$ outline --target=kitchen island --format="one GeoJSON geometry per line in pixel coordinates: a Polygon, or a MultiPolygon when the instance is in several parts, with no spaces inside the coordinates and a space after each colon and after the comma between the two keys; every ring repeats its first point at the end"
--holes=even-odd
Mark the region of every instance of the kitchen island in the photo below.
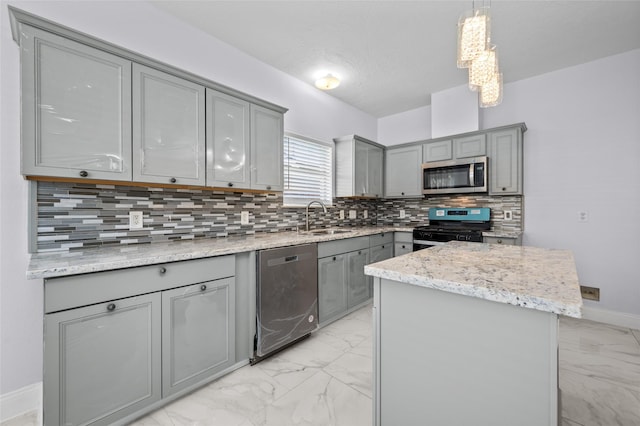
{"type": "Polygon", "coordinates": [[[580,318],[582,304],[574,259],[570,251],[459,242],[449,243],[366,266],[365,273],[374,277],[374,416],[376,425],[423,425],[526,426],[557,425],[559,416],[558,363],[558,314],[580,318]]]}

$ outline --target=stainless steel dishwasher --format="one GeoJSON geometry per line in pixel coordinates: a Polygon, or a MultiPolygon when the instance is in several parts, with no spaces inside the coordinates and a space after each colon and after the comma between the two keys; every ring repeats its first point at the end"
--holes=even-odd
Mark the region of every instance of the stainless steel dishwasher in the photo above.
{"type": "Polygon", "coordinates": [[[252,364],[273,353],[307,336],[318,327],[317,310],[317,244],[308,244],[257,251],[257,320],[254,357],[252,364]]]}

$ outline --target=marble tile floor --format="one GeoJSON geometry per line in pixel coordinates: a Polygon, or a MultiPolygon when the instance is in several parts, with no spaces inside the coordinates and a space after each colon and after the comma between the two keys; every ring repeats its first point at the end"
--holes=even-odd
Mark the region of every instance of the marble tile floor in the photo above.
{"type": "MultiPolygon", "coordinates": [[[[372,424],[372,393],[371,362],[372,330],[371,308],[368,306],[312,334],[310,338],[254,366],[246,366],[136,421],[135,426],[287,426],[291,425],[324,426],[338,425],[355,426],[372,424]]],[[[560,384],[562,395],[562,426],[640,426],[640,331],[589,321],[562,317],[560,323],[560,384]]],[[[37,426],[37,416],[31,413],[3,423],[1,426],[37,426]]]]}

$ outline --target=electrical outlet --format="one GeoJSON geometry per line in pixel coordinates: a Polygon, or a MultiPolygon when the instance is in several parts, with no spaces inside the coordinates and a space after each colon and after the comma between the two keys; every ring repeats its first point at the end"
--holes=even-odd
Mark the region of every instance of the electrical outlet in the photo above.
{"type": "Polygon", "coordinates": [[[356,219],[357,217],[357,211],[355,210],[349,210],[349,219],[356,219]]]}
{"type": "Polygon", "coordinates": [[[513,218],[512,211],[504,211],[504,220],[507,221],[511,221],[513,218]]]}
{"type": "Polygon", "coordinates": [[[249,212],[247,211],[242,211],[241,214],[241,225],[248,225],[249,223],[249,212]]]}
{"type": "Polygon", "coordinates": [[[366,210],[363,210],[363,218],[366,219],[368,218],[368,210],[364,209],[366,210]]]}
{"type": "Polygon", "coordinates": [[[346,219],[345,218],[345,212],[344,210],[340,210],[339,213],[339,218],[342,220],[346,219]]]}
{"type": "Polygon", "coordinates": [[[141,229],[143,228],[143,212],[139,211],[130,211],[129,214],[129,228],[130,230],[141,229]]]}
{"type": "Polygon", "coordinates": [[[399,217],[400,219],[404,219],[406,215],[404,210],[400,209],[402,210],[399,210],[399,217]]]}
{"type": "Polygon", "coordinates": [[[588,217],[588,212],[586,211],[579,211],[578,214],[578,222],[588,222],[589,218],[588,217]]]}
{"type": "Polygon", "coordinates": [[[584,286],[580,286],[581,295],[583,299],[598,301],[600,300],[600,288],[584,286]]]}

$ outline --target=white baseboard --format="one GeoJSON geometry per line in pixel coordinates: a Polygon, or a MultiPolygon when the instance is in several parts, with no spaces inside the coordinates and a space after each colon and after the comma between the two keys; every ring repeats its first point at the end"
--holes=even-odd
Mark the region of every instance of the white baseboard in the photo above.
{"type": "Polygon", "coordinates": [[[36,383],[8,393],[0,395],[0,422],[2,422],[32,411],[38,411],[39,424],[42,424],[42,382],[36,383]]]}
{"type": "Polygon", "coordinates": [[[617,312],[585,306],[583,306],[582,309],[583,318],[590,320],[614,325],[622,327],[640,330],[640,316],[638,315],[617,312]]]}

